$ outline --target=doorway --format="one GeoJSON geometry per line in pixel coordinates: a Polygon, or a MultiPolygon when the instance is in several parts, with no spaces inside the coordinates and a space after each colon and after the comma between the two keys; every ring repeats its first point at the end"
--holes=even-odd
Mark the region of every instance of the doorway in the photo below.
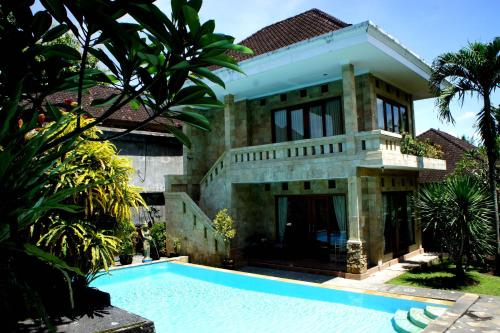
{"type": "Polygon", "coordinates": [[[415,243],[415,235],[414,220],[411,207],[411,198],[412,192],[388,192],[382,194],[383,210],[384,235],[385,241],[385,253],[392,253],[394,258],[397,258],[409,252],[409,246],[415,243]]]}
{"type": "Polygon", "coordinates": [[[319,195],[317,196],[296,196],[278,197],[277,201],[278,205],[277,209],[278,213],[277,233],[281,241],[284,250],[288,258],[313,258],[328,261],[330,260],[332,249],[336,247],[345,246],[347,239],[347,227],[345,195],[319,195]]]}

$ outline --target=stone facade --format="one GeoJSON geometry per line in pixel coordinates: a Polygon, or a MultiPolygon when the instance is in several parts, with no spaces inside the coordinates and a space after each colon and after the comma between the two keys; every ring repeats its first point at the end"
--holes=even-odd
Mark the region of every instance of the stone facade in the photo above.
{"type": "Polygon", "coordinates": [[[367,251],[365,242],[359,241],[351,241],[351,240],[347,242],[347,272],[353,274],[361,274],[366,273],[368,265],[367,251]]]}
{"type": "MultiPolygon", "coordinates": [[[[184,152],[184,177],[167,176],[167,194],[184,189],[188,193],[197,187],[199,197],[190,193],[193,204],[197,203],[209,222],[220,208],[228,208],[235,221],[237,235],[231,245],[235,255],[243,253],[249,237],[258,234],[270,240],[276,240],[276,198],[280,196],[340,194],[346,196],[347,206],[348,238],[346,271],[353,274],[362,274],[371,266],[378,266],[393,258],[394,254],[386,251],[384,236],[383,199],[384,193],[395,192],[413,193],[417,187],[416,177],[420,168],[445,169],[444,161],[400,154],[401,135],[377,129],[376,97],[380,96],[391,99],[406,106],[409,111],[410,132],[414,134],[413,107],[412,96],[388,84],[369,73],[355,75],[354,66],[345,63],[342,67],[342,77],[337,80],[295,90],[248,100],[229,95],[224,97],[225,106],[223,110],[212,111],[207,115],[212,123],[212,132],[204,132],[194,129],[184,129],[193,140],[193,148],[184,152]],[[272,142],[272,111],[328,99],[340,96],[343,110],[345,134],[318,138],[276,143],[272,142]],[[330,181],[335,181],[335,187],[328,186],[330,181]]],[[[168,217],[173,225],[184,223],[177,210],[173,209],[168,217]]],[[[417,226],[409,251],[421,248],[419,231],[417,226]]],[[[191,247],[197,253],[202,252],[203,239],[191,247]]],[[[190,230],[177,228],[188,239],[190,230]]]]}

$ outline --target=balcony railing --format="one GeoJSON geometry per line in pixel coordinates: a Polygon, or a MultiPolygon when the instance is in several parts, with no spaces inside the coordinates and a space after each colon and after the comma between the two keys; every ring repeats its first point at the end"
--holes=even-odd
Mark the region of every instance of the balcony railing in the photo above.
{"type": "Polygon", "coordinates": [[[340,136],[325,137],[295,141],[285,142],[255,146],[243,147],[230,150],[231,165],[257,161],[268,161],[299,158],[306,158],[335,155],[340,154],[345,154],[346,135],[338,135],[340,136]]]}

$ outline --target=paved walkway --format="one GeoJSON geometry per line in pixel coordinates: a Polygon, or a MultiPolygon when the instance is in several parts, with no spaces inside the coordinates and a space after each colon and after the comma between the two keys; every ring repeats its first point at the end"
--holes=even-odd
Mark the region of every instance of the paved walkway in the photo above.
{"type": "MultiPolygon", "coordinates": [[[[437,298],[455,301],[465,294],[463,293],[454,291],[422,288],[403,286],[387,284],[386,282],[423,263],[427,263],[437,258],[429,254],[423,254],[414,257],[408,262],[393,265],[384,270],[375,273],[371,276],[361,281],[321,275],[264,268],[249,266],[243,268],[242,271],[259,274],[324,284],[335,286],[365,289],[414,296],[433,298],[437,298]]],[[[481,294],[475,302],[447,331],[455,333],[470,332],[479,332],[500,333],[500,297],[489,296],[481,294]]]]}

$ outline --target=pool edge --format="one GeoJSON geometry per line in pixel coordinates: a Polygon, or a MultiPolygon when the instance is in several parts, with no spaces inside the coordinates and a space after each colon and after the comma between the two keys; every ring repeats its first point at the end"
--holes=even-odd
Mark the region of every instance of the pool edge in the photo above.
{"type": "Polygon", "coordinates": [[[441,299],[417,296],[413,296],[394,293],[370,290],[362,288],[338,286],[324,284],[277,277],[245,272],[237,271],[214,267],[178,261],[170,261],[170,263],[195,267],[204,269],[236,274],[246,276],[277,281],[295,284],[317,287],[328,289],[339,290],[363,294],[367,294],[398,299],[443,305],[451,308],[457,302],[441,299]]]}

